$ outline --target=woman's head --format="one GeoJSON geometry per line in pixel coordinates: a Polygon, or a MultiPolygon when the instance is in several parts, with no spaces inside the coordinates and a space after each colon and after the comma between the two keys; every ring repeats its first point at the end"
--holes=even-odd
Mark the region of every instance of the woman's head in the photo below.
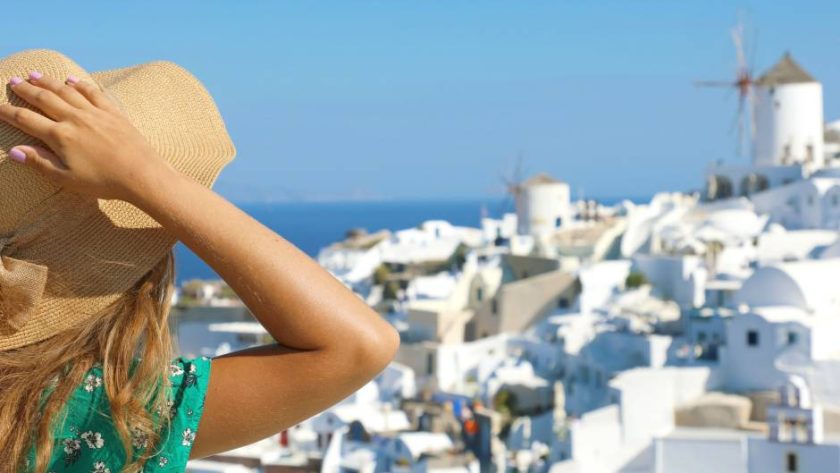
{"type": "Polygon", "coordinates": [[[0,353],[0,449],[6,461],[0,463],[0,473],[17,473],[21,471],[46,472],[54,441],[53,433],[59,429],[63,420],[60,415],[68,398],[83,380],[84,374],[95,364],[101,363],[104,375],[103,384],[111,405],[113,424],[126,452],[132,452],[132,440],[144,440],[148,447],[145,452],[137,452],[140,461],[130,464],[128,471],[139,471],[143,458],[153,455],[158,435],[168,418],[164,414],[156,424],[152,412],[168,412],[166,394],[169,390],[168,366],[174,352],[169,327],[170,304],[174,288],[174,254],[171,248],[164,258],[119,299],[85,323],[40,342],[0,353]],[[34,445],[36,453],[35,461],[30,470],[24,470],[25,459],[34,445]],[[41,399],[47,389],[51,394],[41,399]]]}
{"type": "Polygon", "coordinates": [[[11,350],[44,340],[88,321],[90,316],[113,304],[116,296],[125,292],[177,243],[177,238],[144,210],[139,201],[138,176],[150,175],[152,169],[163,168],[183,174],[206,187],[211,187],[224,166],[234,158],[235,149],[214,101],[202,83],[186,69],[170,61],[154,61],[106,71],[90,72],[62,53],[45,49],[30,49],[0,58],[0,75],[10,82],[0,89],[0,219],[0,287],[5,294],[0,300],[0,351],[11,350]],[[61,278],[56,275],[78,273],[80,278],[61,278]]]}

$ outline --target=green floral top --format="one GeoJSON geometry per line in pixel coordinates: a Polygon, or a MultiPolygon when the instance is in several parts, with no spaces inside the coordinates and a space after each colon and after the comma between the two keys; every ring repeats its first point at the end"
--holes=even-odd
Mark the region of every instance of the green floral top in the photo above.
{"type": "MultiPolygon", "coordinates": [[[[125,453],[116,430],[110,422],[110,405],[103,386],[103,374],[101,365],[95,365],[88,373],[85,380],[72,395],[68,405],[67,418],[56,440],[49,471],[53,473],[120,473],[126,461],[125,453]]],[[[204,356],[190,359],[176,358],[170,363],[170,376],[172,387],[169,398],[171,426],[168,432],[162,432],[159,452],[147,462],[143,473],[184,473],[203,410],[205,396],[210,374],[211,360],[204,356]]],[[[142,448],[147,440],[141,436],[134,436],[132,445],[138,449],[142,448]]],[[[32,449],[27,464],[34,465],[34,449],[32,449]]]]}

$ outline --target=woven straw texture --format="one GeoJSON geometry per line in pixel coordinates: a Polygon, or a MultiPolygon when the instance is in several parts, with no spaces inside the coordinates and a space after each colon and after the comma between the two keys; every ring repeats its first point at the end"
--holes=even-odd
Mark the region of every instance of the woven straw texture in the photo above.
{"type": "MultiPolygon", "coordinates": [[[[8,350],[43,340],[89,320],[127,291],[175,245],[177,239],[150,216],[127,202],[115,199],[99,199],[60,189],[30,168],[9,161],[7,151],[17,144],[44,144],[8,124],[0,123],[0,350],[8,350]],[[15,309],[33,303],[38,302],[27,315],[15,309]]],[[[0,81],[16,76],[26,77],[32,69],[62,81],[70,74],[96,83],[116,101],[159,154],[175,168],[208,188],[212,187],[223,167],[234,159],[236,151],[213,99],[198,79],[181,66],[168,61],[156,61],[108,71],[88,73],[72,60],[57,51],[40,49],[23,51],[0,59],[0,81]]],[[[5,87],[0,90],[0,101],[33,108],[5,87]]]]}

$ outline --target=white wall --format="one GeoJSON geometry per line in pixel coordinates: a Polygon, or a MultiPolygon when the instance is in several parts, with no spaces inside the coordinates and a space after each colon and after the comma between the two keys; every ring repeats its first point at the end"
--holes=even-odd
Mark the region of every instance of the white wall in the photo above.
{"type": "Polygon", "coordinates": [[[822,86],[817,81],[805,83],[781,84],[771,88],[764,86],[756,87],[755,123],[756,127],[754,163],[758,165],[768,165],[789,164],[795,162],[806,162],[807,146],[811,145],[811,151],[814,167],[824,166],[823,143],[823,128],[824,124],[822,86]],[[790,160],[785,162],[784,157],[786,146],[789,150],[790,160]]]}
{"type": "Polygon", "coordinates": [[[610,382],[610,386],[620,391],[620,400],[624,442],[632,444],[639,443],[647,445],[655,435],[661,435],[671,430],[674,425],[673,415],[675,408],[695,400],[707,391],[715,388],[717,384],[717,372],[707,367],[668,367],[659,369],[645,368],[634,369],[622,373],[610,382]]]}
{"type": "Polygon", "coordinates": [[[798,461],[797,472],[806,473],[816,472],[825,473],[831,473],[840,472],[840,445],[812,445],[774,442],[764,439],[750,439],[748,443],[748,471],[766,473],[790,473],[787,468],[786,457],[790,452],[796,454],[798,461]]]}
{"type": "Polygon", "coordinates": [[[718,473],[747,473],[747,448],[746,439],[734,436],[727,438],[712,438],[670,436],[662,438],[658,438],[654,441],[655,457],[655,473],[707,473],[711,471],[718,473]]]}
{"type": "Polygon", "coordinates": [[[580,269],[578,273],[582,288],[582,292],[579,296],[579,305],[581,313],[590,313],[593,309],[604,306],[619,288],[623,288],[632,263],[630,260],[615,260],[611,261],[601,261],[580,269]]]}
{"type": "Polygon", "coordinates": [[[702,304],[704,297],[703,288],[698,285],[692,276],[692,272],[703,266],[703,261],[695,256],[655,256],[638,254],[632,259],[645,275],[647,279],[665,298],[672,299],[682,307],[695,307],[702,304]]]}
{"type": "Polygon", "coordinates": [[[810,359],[810,328],[793,321],[769,323],[765,318],[753,313],[736,314],[727,325],[726,346],[721,349],[721,364],[726,374],[726,387],[736,392],[758,390],[775,389],[786,380],[785,375],[776,365],[778,357],[784,354],[789,357],[795,354],[805,359],[810,359]],[[758,343],[754,347],[747,344],[748,331],[755,331],[758,335],[758,343]],[[798,338],[794,345],[787,345],[787,331],[796,331],[798,338]]]}
{"type": "Polygon", "coordinates": [[[570,434],[571,442],[571,454],[576,463],[581,466],[581,471],[599,473],[597,472],[611,471],[610,467],[615,460],[615,455],[621,448],[621,433],[619,407],[615,405],[610,405],[583,415],[580,419],[573,421],[570,434]]]}
{"type": "Polygon", "coordinates": [[[570,203],[570,193],[568,184],[560,182],[532,184],[524,187],[520,196],[521,201],[520,232],[525,234],[538,235],[546,234],[558,228],[557,219],[561,219],[560,226],[566,225],[571,220],[572,214],[570,203]]]}
{"type": "Polygon", "coordinates": [[[490,358],[505,358],[510,336],[505,334],[499,335],[485,338],[471,342],[467,342],[459,344],[443,345],[437,347],[435,364],[437,381],[441,389],[459,392],[465,377],[465,373],[478,366],[481,362],[490,358]]]}

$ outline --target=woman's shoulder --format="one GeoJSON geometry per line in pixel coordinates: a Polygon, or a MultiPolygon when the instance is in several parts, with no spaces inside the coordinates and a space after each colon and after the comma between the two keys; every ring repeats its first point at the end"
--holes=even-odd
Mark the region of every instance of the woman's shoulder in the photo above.
{"type": "MultiPolygon", "coordinates": [[[[90,471],[84,469],[90,465],[93,472],[99,464],[115,473],[123,466],[113,451],[118,450],[122,452],[116,432],[110,418],[110,407],[104,384],[103,367],[96,363],[88,371],[68,402],[67,413],[62,429],[57,434],[57,447],[54,453],[56,464],[63,467],[56,472],[90,471]]],[[[161,438],[156,454],[148,464],[144,472],[181,472],[185,469],[203,410],[205,397],[210,375],[211,359],[205,356],[193,357],[180,356],[170,360],[167,372],[172,385],[166,399],[170,423],[160,434],[161,438]]],[[[133,438],[134,447],[138,448],[144,446],[145,438],[133,438]]],[[[161,415],[161,409],[155,413],[161,415]]]]}

